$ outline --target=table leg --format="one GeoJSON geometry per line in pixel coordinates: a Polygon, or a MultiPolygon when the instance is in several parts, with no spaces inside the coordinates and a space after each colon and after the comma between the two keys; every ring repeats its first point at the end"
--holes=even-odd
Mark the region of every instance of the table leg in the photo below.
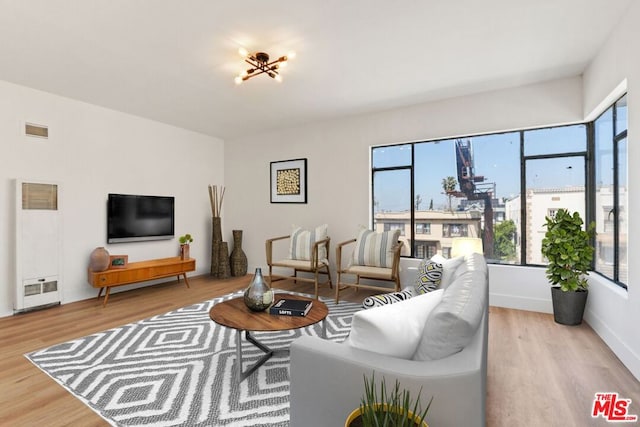
{"type": "Polygon", "coordinates": [[[237,367],[236,372],[236,376],[239,383],[252,374],[256,370],[261,366],[274,354],[274,350],[256,340],[250,333],[249,331],[245,331],[245,339],[265,353],[261,358],[252,365],[244,372],[242,370],[242,347],[241,336],[242,330],[236,330],[236,363],[237,367]]]}

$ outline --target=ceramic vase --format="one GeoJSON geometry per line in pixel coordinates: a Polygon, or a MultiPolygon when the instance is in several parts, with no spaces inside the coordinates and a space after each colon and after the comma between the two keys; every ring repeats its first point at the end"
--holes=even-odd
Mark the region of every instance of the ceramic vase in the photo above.
{"type": "Polygon", "coordinates": [[[180,247],[180,256],[181,260],[188,260],[190,257],[190,245],[188,244],[181,244],[180,247]]]}
{"type": "Polygon", "coordinates": [[[242,230],[232,230],[233,237],[234,243],[233,249],[230,256],[231,274],[234,277],[246,275],[248,266],[246,254],[242,251],[242,230]]]}
{"type": "Polygon", "coordinates": [[[273,303],[273,292],[266,281],[264,279],[262,275],[261,268],[256,268],[253,279],[245,291],[244,298],[245,305],[252,311],[264,311],[273,303]]]}
{"type": "Polygon", "coordinates": [[[96,247],[91,253],[89,266],[90,270],[95,272],[104,271],[109,268],[110,260],[110,256],[108,251],[103,247],[96,247]]]}

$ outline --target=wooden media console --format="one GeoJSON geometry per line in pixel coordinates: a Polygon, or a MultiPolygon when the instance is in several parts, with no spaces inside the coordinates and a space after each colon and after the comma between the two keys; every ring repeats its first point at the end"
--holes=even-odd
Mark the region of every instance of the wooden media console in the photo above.
{"type": "Polygon", "coordinates": [[[180,275],[184,278],[186,286],[189,287],[186,273],[195,270],[196,266],[196,260],[191,258],[183,260],[179,257],[164,258],[130,263],[125,268],[114,268],[104,271],[96,272],[88,270],[88,282],[95,288],[99,288],[98,299],[101,297],[102,291],[106,288],[103,306],[107,305],[111,287],[119,286],[174,276],[180,281],[180,275]]]}

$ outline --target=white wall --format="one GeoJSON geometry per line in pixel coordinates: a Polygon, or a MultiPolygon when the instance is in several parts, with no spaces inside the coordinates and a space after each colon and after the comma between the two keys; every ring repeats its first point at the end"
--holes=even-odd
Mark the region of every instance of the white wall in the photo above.
{"type": "MultiPolygon", "coordinates": [[[[579,76],[545,83],[457,98],[376,114],[317,124],[225,142],[225,181],[227,185],[225,228],[244,229],[244,249],[247,254],[250,267],[265,267],[264,243],[267,238],[288,234],[292,224],[309,227],[327,222],[332,240],[331,261],[335,265],[335,244],[354,237],[359,224],[369,224],[369,154],[371,145],[388,144],[575,122],[582,121],[582,81],[579,76]],[[299,205],[269,204],[269,162],[294,158],[308,158],[308,203],[299,205]]],[[[543,269],[491,266],[491,303],[510,307],[551,312],[550,293],[543,269]]]]}
{"type": "MultiPolygon", "coordinates": [[[[640,212],[640,196],[634,187],[640,179],[640,170],[634,166],[633,162],[640,158],[640,147],[637,143],[640,133],[640,89],[640,59],[637,54],[637,40],[640,40],[640,3],[634,2],[619,25],[584,74],[584,114],[591,117],[602,111],[601,102],[626,79],[628,94],[628,157],[631,161],[628,168],[629,175],[628,200],[629,212],[640,212]]],[[[637,329],[640,322],[640,281],[635,280],[636,266],[640,266],[640,253],[634,250],[640,236],[640,225],[637,221],[629,220],[628,255],[629,280],[628,292],[593,274],[590,283],[590,294],[587,305],[586,320],[612,349],[621,360],[632,372],[636,378],[640,378],[640,334],[637,329]]]]}
{"type": "Polygon", "coordinates": [[[59,182],[60,186],[63,238],[62,294],[64,303],[97,296],[97,291],[86,282],[86,271],[90,253],[96,246],[104,246],[113,254],[128,254],[130,261],[175,256],[178,252],[178,239],[106,245],[106,199],[109,192],[176,196],[176,235],[190,232],[195,238],[190,255],[197,259],[197,273],[209,272],[210,265],[210,213],[207,184],[222,184],[224,177],[224,146],[221,140],[137,117],[0,81],[0,183],[0,317],[13,313],[14,265],[15,261],[14,192],[12,180],[18,178],[59,182]],[[50,139],[45,141],[24,137],[24,121],[49,125],[50,139]]]}

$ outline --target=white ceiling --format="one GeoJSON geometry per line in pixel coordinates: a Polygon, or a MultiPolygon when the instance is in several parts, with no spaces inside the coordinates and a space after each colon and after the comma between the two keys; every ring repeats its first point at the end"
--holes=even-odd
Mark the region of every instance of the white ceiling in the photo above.
{"type": "Polygon", "coordinates": [[[276,128],[389,109],[454,96],[581,74],[633,0],[251,0],[231,1],[199,0],[0,0],[0,79],[228,139],[276,128]],[[293,50],[298,54],[282,72],[282,84],[260,75],[236,87],[232,78],[246,67],[237,51],[241,45],[251,52],[264,51],[276,58],[293,50]]]}

